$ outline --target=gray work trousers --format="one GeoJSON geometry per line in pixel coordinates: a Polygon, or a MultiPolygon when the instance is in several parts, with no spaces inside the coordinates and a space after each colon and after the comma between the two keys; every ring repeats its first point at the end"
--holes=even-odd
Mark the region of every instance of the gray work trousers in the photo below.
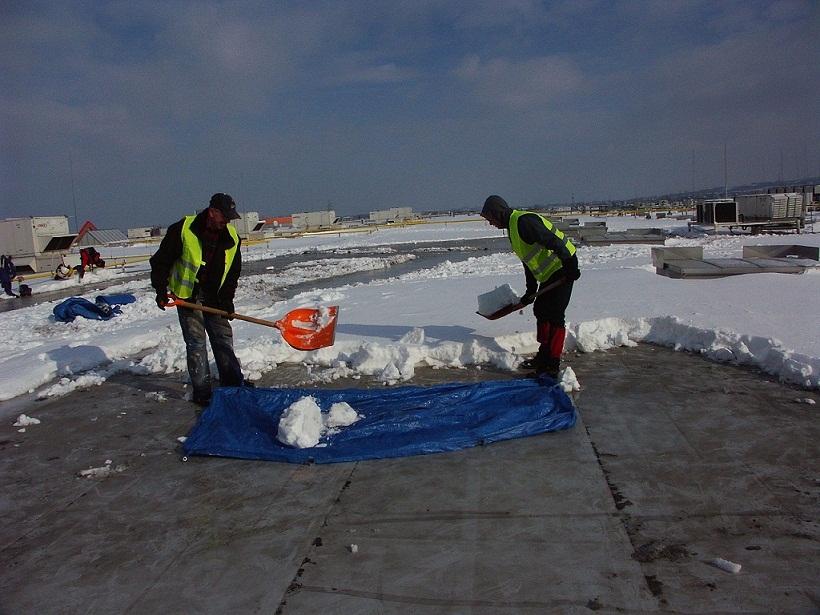
{"type": "Polygon", "coordinates": [[[211,380],[209,362],[206,344],[206,332],[211,346],[218,371],[221,386],[241,386],[244,380],[240,364],[234,353],[232,330],[229,320],[221,316],[183,307],[177,307],[178,315],[186,347],[188,370],[192,385],[194,399],[207,400],[211,395],[211,380]]]}

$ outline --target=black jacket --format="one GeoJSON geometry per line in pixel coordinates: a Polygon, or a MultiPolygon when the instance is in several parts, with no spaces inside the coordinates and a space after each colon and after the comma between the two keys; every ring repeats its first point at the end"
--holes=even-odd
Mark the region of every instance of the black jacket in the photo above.
{"type": "MultiPolygon", "coordinates": [[[[544,225],[539,215],[530,212],[518,217],[518,233],[522,240],[529,244],[537,244],[553,251],[562,262],[562,267],[553,276],[565,275],[563,270],[578,270],[577,256],[570,254],[564,241],[560,239],[544,225]]],[[[534,293],[538,287],[537,281],[528,267],[524,265],[527,293],[534,293]]],[[[509,216],[506,221],[509,229],[509,216]]]]}
{"type": "MultiPolygon", "coordinates": [[[[241,268],[240,240],[230,269],[221,288],[218,287],[224,272],[225,259],[224,252],[235,244],[227,228],[221,231],[218,237],[215,257],[201,269],[194,293],[201,289],[203,296],[203,304],[230,312],[234,311],[233,302],[241,268]],[[203,275],[207,267],[207,275],[203,275]]],[[[165,296],[168,291],[168,283],[172,266],[182,256],[182,233],[183,219],[169,226],[157,252],[150,258],[151,272],[151,283],[158,295],[165,296]]],[[[204,211],[197,215],[190,228],[193,233],[202,240],[202,233],[204,228],[206,213],[204,211]]]]}

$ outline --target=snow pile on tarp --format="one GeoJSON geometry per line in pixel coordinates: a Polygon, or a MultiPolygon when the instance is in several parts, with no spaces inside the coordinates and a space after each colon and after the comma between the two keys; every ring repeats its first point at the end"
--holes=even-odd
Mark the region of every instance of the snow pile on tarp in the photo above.
{"type": "Polygon", "coordinates": [[[211,402],[182,446],[187,454],[208,455],[302,463],[309,462],[326,463],[395,457],[451,451],[483,444],[571,428],[576,422],[575,408],[564,391],[551,380],[545,378],[429,386],[412,386],[387,389],[267,389],[242,387],[217,389],[211,402]],[[321,408],[329,408],[335,403],[346,402],[360,414],[360,420],[336,432],[328,431],[315,448],[292,448],[276,440],[281,414],[293,404],[306,396],[312,397],[321,408]]]}

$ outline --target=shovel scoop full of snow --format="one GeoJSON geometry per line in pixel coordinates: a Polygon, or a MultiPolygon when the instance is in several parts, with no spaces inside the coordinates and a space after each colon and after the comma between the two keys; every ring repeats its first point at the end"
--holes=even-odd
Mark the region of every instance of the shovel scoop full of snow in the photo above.
{"type": "MultiPolygon", "coordinates": [[[[515,311],[523,309],[525,306],[520,300],[514,290],[508,285],[504,285],[493,290],[478,297],[479,305],[478,314],[490,320],[494,320],[507,315],[515,311]]],[[[567,282],[567,278],[562,276],[548,284],[542,285],[534,295],[534,299],[553,289],[567,282]]]]}
{"type": "Polygon", "coordinates": [[[478,310],[476,313],[488,319],[494,320],[521,309],[525,306],[520,302],[518,294],[508,285],[498,286],[493,290],[478,296],[478,310]]]}
{"type": "Polygon", "coordinates": [[[270,321],[217,309],[186,301],[170,295],[166,307],[184,307],[275,328],[280,331],[284,340],[292,347],[298,350],[310,351],[333,345],[335,338],[335,330],[338,313],[338,306],[324,306],[317,308],[298,308],[287,313],[283,318],[276,321],[270,321]]]}

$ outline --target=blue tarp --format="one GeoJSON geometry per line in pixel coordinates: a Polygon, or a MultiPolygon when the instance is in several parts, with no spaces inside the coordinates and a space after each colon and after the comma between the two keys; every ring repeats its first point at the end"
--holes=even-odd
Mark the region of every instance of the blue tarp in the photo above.
{"type": "Polygon", "coordinates": [[[183,445],[184,451],[189,454],[271,460],[295,463],[330,463],[405,456],[450,451],[498,441],[571,428],[575,424],[576,414],[572,402],[554,381],[544,378],[443,385],[364,389],[269,389],[240,387],[216,389],[210,406],[205,410],[183,445]],[[276,438],[280,416],[291,404],[308,395],[313,396],[324,413],[335,402],[346,402],[364,418],[334,434],[323,438],[318,447],[299,449],[282,444],[276,438]]]}
{"type": "Polygon", "coordinates": [[[89,319],[108,320],[121,312],[119,305],[131,303],[136,300],[135,296],[130,294],[111,294],[96,297],[95,303],[80,297],[70,297],[54,307],[53,312],[55,319],[62,322],[72,322],[77,316],[89,319]]]}

